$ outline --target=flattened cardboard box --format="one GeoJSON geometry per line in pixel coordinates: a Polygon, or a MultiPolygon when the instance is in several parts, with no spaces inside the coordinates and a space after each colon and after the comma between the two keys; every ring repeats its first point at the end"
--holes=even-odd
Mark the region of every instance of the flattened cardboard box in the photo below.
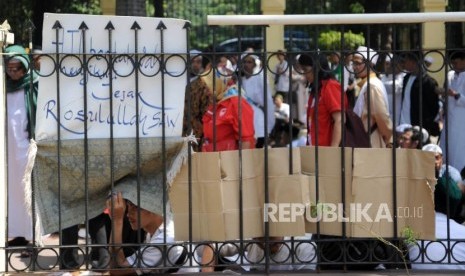
{"type": "MultiPolygon", "coordinates": [[[[264,236],[265,170],[264,150],[260,149],[242,150],[242,163],[240,162],[239,151],[230,151],[215,153],[194,153],[192,159],[191,182],[189,182],[189,172],[187,164],[178,175],[170,190],[170,197],[175,223],[175,235],[177,240],[189,240],[189,202],[192,209],[191,225],[192,229],[192,240],[231,240],[241,238],[250,238],[264,236]],[[189,185],[191,185],[192,197],[189,201],[189,185]],[[240,226],[241,211],[242,211],[242,230],[240,226]]],[[[289,166],[289,148],[268,150],[268,202],[273,204],[284,203],[309,203],[309,189],[313,177],[300,174],[300,153],[298,149],[293,149],[293,163],[289,166]],[[289,174],[290,168],[293,173],[289,174]]],[[[274,236],[281,236],[286,235],[299,236],[305,234],[305,225],[304,216],[300,216],[293,222],[270,222],[270,234],[274,236]]]]}
{"type": "Polygon", "coordinates": [[[424,239],[435,240],[434,206],[432,185],[436,183],[434,172],[434,156],[430,153],[417,150],[396,150],[396,178],[393,177],[393,154],[391,149],[355,149],[354,154],[354,165],[352,187],[353,201],[371,205],[367,213],[372,222],[364,220],[351,223],[351,237],[361,237],[375,234],[384,237],[395,237],[395,231],[398,237],[403,236],[402,231],[407,227],[413,229],[415,234],[424,239]],[[393,221],[397,216],[397,230],[393,221]]]}
{"type": "MultiPolygon", "coordinates": [[[[328,203],[337,204],[348,203],[352,202],[352,195],[346,191],[351,191],[351,184],[352,172],[351,167],[352,161],[352,149],[346,148],[344,152],[345,156],[345,163],[341,163],[341,152],[340,148],[326,147],[319,147],[317,152],[316,147],[300,147],[301,155],[302,174],[309,175],[316,177],[316,184],[310,191],[311,197],[316,199],[312,204],[322,204],[323,210],[328,203]],[[345,165],[345,183],[342,182],[342,173],[341,166],[345,165]],[[345,202],[341,200],[343,191],[345,192],[345,202]],[[317,153],[319,162],[315,162],[316,158],[317,153]]],[[[327,222],[323,219],[319,219],[320,234],[340,236],[343,231],[342,223],[332,222],[327,222]]],[[[312,221],[306,220],[306,229],[308,233],[317,233],[317,223],[312,221]]],[[[345,213],[349,211],[348,207],[344,212],[345,213]]]]}
{"type": "MultiPolygon", "coordinates": [[[[338,220],[329,222],[318,220],[320,233],[339,236],[343,234],[343,224],[345,224],[345,235],[349,237],[371,237],[378,236],[387,238],[401,235],[402,230],[406,227],[412,228],[418,237],[424,239],[434,239],[434,207],[431,186],[435,184],[433,155],[424,152],[401,150],[396,151],[396,178],[394,183],[393,156],[391,149],[344,149],[344,163],[341,163],[341,148],[318,147],[318,154],[315,147],[303,147],[292,150],[292,163],[289,163],[289,149],[285,148],[268,149],[267,177],[269,203],[277,204],[282,203],[287,204],[296,203],[307,206],[314,206],[318,204],[328,205],[332,204],[341,208],[339,215],[350,220],[345,222],[338,220]],[[397,214],[397,230],[392,220],[386,219],[397,214]],[[398,208],[394,211],[394,190],[397,194],[396,201],[398,208]],[[409,210],[410,215],[406,216],[405,210],[409,210]],[[315,162],[317,153],[319,162],[315,162]]],[[[269,209],[264,208],[265,198],[265,154],[263,149],[242,150],[242,163],[240,162],[239,151],[234,151],[215,153],[194,153],[192,159],[191,182],[189,182],[188,165],[184,166],[171,188],[170,195],[174,217],[176,240],[189,240],[189,223],[192,227],[192,240],[197,241],[213,240],[218,241],[238,239],[255,237],[264,236],[264,219],[267,214],[271,236],[300,236],[306,233],[317,233],[317,222],[308,219],[309,208],[304,215],[298,215],[293,222],[284,221],[276,222],[270,220],[269,209]],[[189,202],[192,208],[191,223],[189,221],[189,202]],[[189,201],[189,185],[191,185],[192,197],[189,201]]]]}

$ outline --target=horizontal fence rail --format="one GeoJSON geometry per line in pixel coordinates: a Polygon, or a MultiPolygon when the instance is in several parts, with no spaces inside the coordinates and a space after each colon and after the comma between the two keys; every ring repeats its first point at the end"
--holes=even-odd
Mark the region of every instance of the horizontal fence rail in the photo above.
{"type": "Polygon", "coordinates": [[[437,22],[463,22],[465,16],[465,12],[426,12],[424,13],[398,13],[352,14],[298,15],[208,15],[207,22],[210,25],[235,25],[239,26],[250,25],[322,25],[329,24],[333,25],[344,24],[393,24],[437,22]]]}

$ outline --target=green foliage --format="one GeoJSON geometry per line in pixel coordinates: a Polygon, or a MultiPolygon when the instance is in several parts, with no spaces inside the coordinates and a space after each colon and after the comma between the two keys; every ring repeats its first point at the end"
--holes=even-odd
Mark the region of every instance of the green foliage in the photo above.
{"type": "Polygon", "coordinates": [[[417,237],[417,235],[411,227],[407,226],[403,228],[401,232],[402,233],[402,237],[406,240],[404,240],[407,245],[410,245],[416,243],[417,237]]]}
{"type": "Polygon", "coordinates": [[[363,13],[365,12],[365,8],[364,7],[361,3],[357,2],[350,4],[349,6],[351,13],[363,13]]]}
{"type": "Polygon", "coordinates": [[[310,212],[311,218],[318,218],[324,215],[326,212],[330,212],[331,210],[331,209],[326,203],[320,202],[318,202],[315,206],[315,204],[311,202],[310,205],[310,212]]]}
{"type": "MultiPolygon", "coordinates": [[[[392,12],[419,12],[419,1],[414,1],[396,0],[391,0],[392,10],[392,12]]],[[[449,4],[451,1],[453,2],[454,0],[449,0],[449,4]]]]}
{"type": "Polygon", "coordinates": [[[100,1],[101,0],[89,0],[85,1],[81,0],[72,0],[68,1],[69,5],[63,7],[63,12],[67,13],[67,12],[71,13],[86,14],[101,14],[100,1]]]}
{"type": "Polygon", "coordinates": [[[154,1],[146,0],[146,15],[149,16],[153,16],[155,13],[155,8],[153,2],[154,1]]]}
{"type": "MultiPolygon", "coordinates": [[[[192,26],[190,36],[191,48],[203,49],[213,44],[213,36],[216,44],[233,37],[237,37],[237,33],[236,28],[229,26],[225,26],[217,27],[207,26],[207,15],[224,15],[247,14],[260,14],[260,0],[238,1],[211,0],[207,1],[202,1],[204,5],[199,4],[198,0],[173,0],[169,1],[165,1],[165,16],[175,18],[179,18],[189,20],[192,26]]],[[[257,31],[257,27],[246,26],[241,36],[260,36],[260,32],[257,31]]]]}
{"type": "MultiPolygon", "coordinates": [[[[341,49],[342,45],[342,39],[341,32],[337,31],[330,30],[330,31],[320,33],[318,40],[318,46],[323,50],[334,50],[341,49]]],[[[344,33],[344,49],[354,49],[358,46],[365,44],[365,39],[363,34],[357,34],[353,33],[349,30],[350,31],[344,33]]]]}
{"type": "MultiPolygon", "coordinates": [[[[27,46],[30,40],[29,33],[29,29],[33,24],[36,28],[40,28],[43,18],[43,12],[62,13],[93,14],[101,14],[100,4],[100,0],[51,0],[43,1],[17,0],[2,0],[2,7],[0,10],[0,23],[7,19],[12,29],[11,32],[15,33],[15,43],[27,46]]],[[[35,29],[34,33],[37,38],[34,44],[40,44],[41,30],[35,29]]]]}

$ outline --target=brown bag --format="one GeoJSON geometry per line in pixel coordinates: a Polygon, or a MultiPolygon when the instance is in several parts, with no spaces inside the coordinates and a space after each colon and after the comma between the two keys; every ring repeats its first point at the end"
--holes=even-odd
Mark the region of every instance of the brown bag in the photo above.
{"type": "MultiPolygon", "coordinates": [[[[363,123],[360,117],[348,108],[345,112],[345,121],[343,133],[345,134],[343,141],[345,147],[362,148],[370,148],[371,146],[370,140],[369,136],[365,130],[363,123]]],[[[372,127],[372,131],[370,133],[376,129],[372,127]]],[[[342,141],[340,146],[342,146],[342,141]]]]}

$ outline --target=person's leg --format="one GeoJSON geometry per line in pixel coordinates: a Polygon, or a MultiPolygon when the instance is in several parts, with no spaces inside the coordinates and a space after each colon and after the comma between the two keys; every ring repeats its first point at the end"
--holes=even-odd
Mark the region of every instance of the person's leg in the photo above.
{"type": "Polygon", "coordinates": [[[258,148],[263,148],[264,146],[265,139],[264,137],[261,137],[257,138],[255,147],[258,148]]]}
{"type": "MultiPolygon", "coordinates": [[[[74,255],[76,248],[60,248],[60,269],[71,269],[79,267],[79,264],[76,259],[74,255]]],[[[62,229],[62,245],[77,245],[78,241],[78,234],[79,228],[77,224],[68,228],[62,229]]]]}
{"type": "MultiPolygon", "coordinates": [[[[123,237],[123,243],[143,243],[145,239],[146,233],[143,229],[139,229],[139,231],[137,231],[132,229],[128,219],[125,215],[123,222],[123,231],[122,235],[123,237]]],[[[138,250],[140,246],[136,246],[130,247],[123,247],[124,255],[127,257],[131,255],[138,250]]]]}
{"type": "MultiPolygon", "coordinates": [[[[108,244],[109,230],[107,233],[107,225],[112,223],[108,215],[103,213],[92,219],[89,222],[89,234],[94,245],[104,245],[108,244]]],[[[91,252],[91,256],[92,264],[93,268],[104,268],[108,266],[110,259],[110,255],[107,247],[102,247],[98,247],[92,248],[91,252]]]]}

